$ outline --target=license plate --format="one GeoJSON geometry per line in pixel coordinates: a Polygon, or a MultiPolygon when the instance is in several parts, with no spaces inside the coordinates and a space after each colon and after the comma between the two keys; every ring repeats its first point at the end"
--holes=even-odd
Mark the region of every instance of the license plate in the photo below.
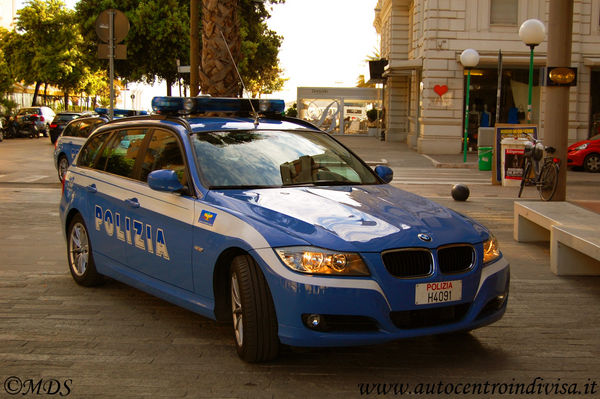
{"type": "Polygon", "coordinates": [[[417,284],[415,294],[415,304],[420,305],[450,302],[462,300],[462,280],[452,280],[454,281],[434,282],[417,284]]]}

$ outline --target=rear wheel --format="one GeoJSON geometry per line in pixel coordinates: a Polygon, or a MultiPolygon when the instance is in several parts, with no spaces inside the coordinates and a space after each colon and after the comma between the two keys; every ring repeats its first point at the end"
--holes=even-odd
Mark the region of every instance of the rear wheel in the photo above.
{"type": "Polygon", "coordinates": [[[58,176],[60,181],[62,182],[63,177],[67,170],[69,166],[69,163],[66,157],[67,156],[61,155],[58,160],[58,176]]]}
{"type": "Polygon", "coordinates": [[[102,281],[102,277],[96,270],[92,254],[91,245],[86,225],[81,215],[77,214],[70,223],[67,233],[67,255],[70,272],[74,280],[79,284],[85,286],[93,286],[98,284],[102,281]]]}
{"type": "Polygon", "coordinates": [[[558,183],[558,176],[559,168],[557,164],[553,162],[545,162],[541,169],[540,176],[540,180],[537,186],[540,196],[543,200],[547,201],[551,200],[556,191],[558,183]]]}
{"type": "Polygon", "coordinates": [[[259,362],[273,359],[278,355],[279,343],[277,332],[277,319],[271,294],[266,281],[259,267],[249,255],[241,255],[232,260],[230,275],[230,285],[233,325],[236,349],[240,358],[248,362],[259,362]]]}
{"type": "Polygon", "coordinates": [[[583,164],[584,168],[587,172],[590,172],[595,173],[600,172],[600,155],[598,154],[589,154],[584,160],[583,164]]]}
{"type": "Polygon", "coordinates": [[[37,131],[34,127],[30,127],[29,129],[28,127],[27,133],[30,139],[31,138],[39,138],[39,135],[37,131]]]}

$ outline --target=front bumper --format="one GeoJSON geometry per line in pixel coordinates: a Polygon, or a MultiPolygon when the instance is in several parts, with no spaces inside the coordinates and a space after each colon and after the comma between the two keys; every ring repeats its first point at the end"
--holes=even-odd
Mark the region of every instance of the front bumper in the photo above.
{"type": "Polygon", "coordinates": [[[572,151],[568,152],[567,157],[567,162],[568,166],[579,167],[583,166],[583,163],[585,158],[587,154],[588,153],[582,150],[577,150],[579,151],[572,151]]]}
{"type": "Polygon", "coordinates": [[[402,284],[404,292],[388,292],[374,278],[333,278],[304,275],[290,271],[279,260],[272,249],[256,250],[255,257],[264,271],[274,300],[278,322],[278,334],[282,343],[294,346],[347,346],[380,343],[405,338],[474,329],[491,323],[501,318],[506,309],[510,276],[508,261],[503,257],[466,277],[463,297],[460,301],[433,305],[414,305],[414,286],[418,280],[403,280],[394,284],[402,284]],[[342,321],[341,325],[348,328],[335,328],[329,331],[320,331],[308,327],[306,321],[308,315],[321,315],[325,319],[342,321]],[[353,324],[354,320],[360,324],[357,329],[353,324]]]}

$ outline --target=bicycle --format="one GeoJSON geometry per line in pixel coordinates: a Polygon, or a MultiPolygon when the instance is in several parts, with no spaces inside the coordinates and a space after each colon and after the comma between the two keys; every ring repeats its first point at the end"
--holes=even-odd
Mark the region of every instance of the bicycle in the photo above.
{"type": "Polygon", "coordinates": [[[559,160],[551,155],[557,150],[550,146],[544,146],[541,141],[528,136],[531,141],[525,143],[523,173],[518,196],[520,198],[525,185],[535,185],[542,200],[550,201],[554,195],[558,186],[559,160]],[[532,165],[534,169],[534,176],[530,177],[532,165]],[[549,154],[544,157],[544,153],[549,154]]]}

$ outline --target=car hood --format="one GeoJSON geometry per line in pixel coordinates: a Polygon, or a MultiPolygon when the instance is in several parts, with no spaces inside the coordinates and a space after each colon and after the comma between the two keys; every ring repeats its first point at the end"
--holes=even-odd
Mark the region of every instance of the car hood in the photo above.
{"type": "Polygon", "coordinates": [[[449,209],[426,199],[388,185],[324,187],[304,187],[240,190],[211,191],[206,199],[218,206],[228,209],[254,226],[273,247],[292,245],[313,245],[335,250],[368,252],[403,247],[437,247],[450,243],[478,243],[488,238],[489,234],[483,226],[449,209]],[[425,234],[432,239],[426,242],[419,238],[419,234],[425,234]]]}

